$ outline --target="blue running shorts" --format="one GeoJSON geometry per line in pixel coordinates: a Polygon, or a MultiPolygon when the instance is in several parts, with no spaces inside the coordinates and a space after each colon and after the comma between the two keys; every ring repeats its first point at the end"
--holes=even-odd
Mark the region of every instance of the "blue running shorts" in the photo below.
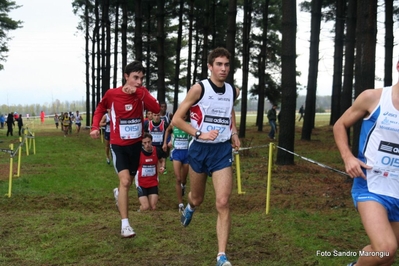
{"type": "Polygon", "coordinates": [[[394,198],[389,196],[381,195],[366,191],[362,191],[364,192],[352,192],[352,196],[356,209],[358,202],[374,201],[379,203],[387,210],[388,216],[388,220],[391,222],[398,222],[399,220],[399,199],[394,198]]]}
{"type": "Polygon", "coordinates": [[[231,143],[228,141],[221,143],[201,143],[197,141],[193,141],[189,148],[188,154],[188,158],[190,166],[197,173],[207,173],[210,177],[213,172],[232,166],[233,157],[231,143]]]}
{"type": "Polygon", "coordinates": [[[171,157],[172,160],[181,162],[183,164],[188,164],[188,150],[186,149],[173,149],[170,157],[171,157]]]}

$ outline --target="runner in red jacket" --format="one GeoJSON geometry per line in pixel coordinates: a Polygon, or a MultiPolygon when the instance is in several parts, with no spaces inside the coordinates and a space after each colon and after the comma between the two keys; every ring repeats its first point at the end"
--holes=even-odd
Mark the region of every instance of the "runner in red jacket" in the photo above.
{"type": "Polygon", "coordinates": [[[108,90],[98,105],[93,116],[92,130],[89,135],[93,138],[99,138],[100,134],[100,122],[103,115],[110,109],[110,125],[111,129],[110,138],[110,142],[113,160],[113,164],[120,180],[119,187],[114,189],[114,195],[121,217],[122,222],[121,237],[134,237],[135,233],[128,220],[128,192],[138,168],[141,149],[141,144],[143,132],[143,116],[144,110],[148,110],[157,113],[161,110],[158,102],[148,91],[142,84],[145,72],[145,69],[140,62],[135,61],[125,66],[124,77],[127,82],[123,86],[108,90]]]}

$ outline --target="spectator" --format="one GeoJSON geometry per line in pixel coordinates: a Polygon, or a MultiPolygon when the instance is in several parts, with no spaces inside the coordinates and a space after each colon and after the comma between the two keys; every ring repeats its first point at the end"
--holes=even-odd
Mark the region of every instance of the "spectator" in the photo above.
{"type": "Polygon", "coordinates": [[[54,117],[54,121],[56,128],[57,130],[59,126],[59,117],[57,113],[55,113],[54,117]]]}
{"type": "Polygon", "coordinates": [[[299,110],[299,114],[300,116],[298,121],[302,121],[300,120],[304,117],[304,113],[305,111],[303,105],[302,104],[299,110]]]}
{"type": "Polygon", "coordinates": [[[0,128],[3,129],[4,128],[4,124],[6,120],[6,119],[5,115],[1,114],[0,115],[0,128]]]}
{"type": "Polygon", "coordinates": [[[277,124],[276,126],[277,112],[276,114],[277,105],[273,104],[272,108],[268,111],[267,116],[271,128],[270,131],[268,135],[271,140],[275,140],[275,135],[277,132],[277,124]]]}
{"type": "Polygon", "coordinates": [[[12,137],[13,135],[13,127],[15,126],[13,114],[11,113],[9,113],[6,121],[7,127],[7,136],[11,135],[12,137]]]}
{"type": "Polygon", "coordinates": [[[19,136],[21,136],[22,126],[23,128],[23,123],[22,114],[19,114],[18,119],[17,117],[18,132],[19,136]]]}

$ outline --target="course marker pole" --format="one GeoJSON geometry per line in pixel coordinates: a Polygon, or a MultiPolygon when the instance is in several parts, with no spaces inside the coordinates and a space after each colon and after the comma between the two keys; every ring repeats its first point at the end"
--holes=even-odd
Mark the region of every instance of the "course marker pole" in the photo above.
{"type": "Polygon", "coordinates": [[[35,156],[36,152],[35,139],[35,133],[32,133],[33,145],[33,153],[35,156]]]}
{"type": "Polygon", "coordinates": [[[18,147],[18,162],[17,171],[17,175],[13,176],[16,177],[20,177],[20,173],[21,161],[21,150],[22,150],[21,146],[23,145],[22,140],[21,136],[20,138],[19,136],[20,145],[18,147]]]}
{"type": "Polygon", "coordinates": [[[241,183],[241,178],[240,161],[240,157],[238,152],[234,152],[235,159],[236,163],[237,181],[238,194],[241,195],[241,194],[245,194],[245,192],[242,192],[241,183]]]}
{"type": "MultiPolygon", "coordinates": [[[[9,185],[8,196],[10,199],[11,195],[12,186],[13,170],[13,157],[11,153],[10,158],[10,162],[9,179],[9,185]]],[[[11,151],[13,150],[14,146],[13,144],[9,144],[11,145],[9,146],[11,151]]]]}
{"type": "Polygon", "coordinates": [[[267,187],[266,196],[266,214],[270,213],[269,212],[270,200],[270,195],[271,179],[272,169],[273,155],[274,143],[270,143],[269,148],[269,152],[268,169],[267,187]]]}
{"type": "MultiPolygon", "coordinates": [[[[29,154],[29,144],[28,141],[30,140],[26,141],[26,139],[25,140],[26,149],[26,153],[27,157],[29,154]]],[[[26,127],[24,130],[25,139],[27,136],[28,134],[28,131],[26,127]]]]}

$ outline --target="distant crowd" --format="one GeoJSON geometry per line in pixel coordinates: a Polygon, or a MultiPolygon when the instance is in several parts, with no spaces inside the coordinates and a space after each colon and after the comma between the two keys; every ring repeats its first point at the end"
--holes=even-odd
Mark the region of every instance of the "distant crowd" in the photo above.
{"type": "Polygon", "coordinates": [[[18,128],[18,133],[20,137],[21,135],[23,124],[23,122],[22,115],[15,112],[13,113],[5,114],[0,114],[0,129],[4,129],[5,125],[7,126],[7,131],[6,135],[9,136],[13,136],[13,132],[16,124],[18,128]]]}

